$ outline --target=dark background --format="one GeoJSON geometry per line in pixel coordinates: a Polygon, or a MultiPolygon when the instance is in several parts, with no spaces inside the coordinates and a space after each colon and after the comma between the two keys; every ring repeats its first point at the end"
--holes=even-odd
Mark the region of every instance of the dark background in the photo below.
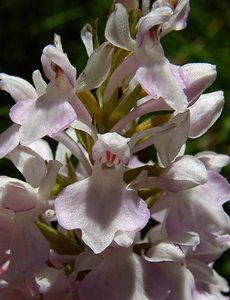
{"type": "MultiPolygon", "coordinates": [[[[77,69],[79,74],[83,69],[87,59],[86,53],[80,38],[80,31],[84,24],[99,18],[100,41],[103,42],[103,30],[106,19],[109,14],[111,1],[107,0],[81,1],[77,0],[51,0],[34,2],[29,0],[0,0],[0,72],[21,77],[31,82],[32,72],[36,69],[41,69],[40,57],[44,46],[53,42],[53,36],[54,32],[61,35],[64,50],[68,55],[71,62],[77,69]]],[[[167,56],[173,64],[181,64],[192,62],[207,62],[217,65],[218,75],[217,80],[207,91],[224,90],[226,100],[224,110],[220,118],[215,124],[205,135],[198,139],[188,141],[187,153],[193,154],[205,150],[211,150],[221,153],[229,154],[230,128],[230,90],[229,86],[230,66],[229,36],[230,32],[230,0],[192,0],[191,5],[191,10],[187,29],[180,32],[174,32],[165,37],[162,42],[167,56]]],[[[11,123],[8,117],[9,109],[14,102],[6,92],[0,92],[0,132],[6,129],[11,123]]],[[[229,253],[226,253],[216,266],[217,270],[226,277],[230,279],[230,264],[229,253]]],[[[0,164],[0,174],[14,176],[18,175],[14,168],[6,159],[1,159],[0,164]]],[[[222,173],[229,179],[230,167],[225,167],[222,173]]]]}

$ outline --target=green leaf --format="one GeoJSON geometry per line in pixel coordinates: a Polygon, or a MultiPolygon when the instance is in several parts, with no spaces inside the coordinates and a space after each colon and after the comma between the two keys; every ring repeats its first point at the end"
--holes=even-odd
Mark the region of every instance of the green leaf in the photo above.
{"type": "Polygon", "coordinates": [[[53,249],[56,253],[64,255],[77,255],[84,251],[83,250],[74,240],[74,239],[67,236],[46,224],[38,221],[36,221],[36,224],[42,233],[48,241],[50,245],[51,249],[53,249]]]}

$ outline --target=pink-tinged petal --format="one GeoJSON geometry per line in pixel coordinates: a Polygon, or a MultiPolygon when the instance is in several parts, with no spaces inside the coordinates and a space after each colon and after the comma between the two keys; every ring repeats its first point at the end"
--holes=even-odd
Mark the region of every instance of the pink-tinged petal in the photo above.
{"type": "Polygon", "coordinates": [[[150,31],[151,29],[155,29],[154,27],[162,24],[168,20],[172,14],[173,13],[170,7],[164,6],[153,10],[149,13],[141,18],[140,17],[139,24],[136,40],[137,46],[138,48],[144,44],[142,43],[145,43],[144,39],[145,39],[148,33],[151,37],[151,42],[153,43],[158,42],[157,36],[151,35],[150,31]]]}
{"type": "Polygon", "coordinates": [[[29,148],[31,149],[41,156],[43,159],[48,161],[53,159],[53,154],[51,149],[49,145],[45,140],[40,139],[36,141],[30,144],[29,143],[29,148]]]}
{"type": "Polygon", "coordinates": [[[35,70],[32,75],[33,81],[36,88],[37,94],[38,92],[38,97],[42,95],[46,92],[47,84],[42,77],[41,72],[39,70],[35,70]]]}
{"type": "Polygon", "coordinates": [[[73,299],[71,295],[72,295],[71,291],[72,291],[71,285],[69,280],[66,275],[65,276],[64,270],[59,270],[52,268],[48,267],[37,273],[36,274],[36,283],[38,284],[40,293],[43,295],[43,299],[46,300],[54,300],[58,299],[69,300],[73,299]]]}
{"type": "Polygon", "coordinates": [[[128,190],[125,184],[122,180],[122,176],[120,172],[116,170],[108,169],[102,170],[100,166],[94,166],[93,175],[86,179],[68,186],[58,196],[55,202],[55,207],[58,221],[65,229],[73,229],[80,228],[82,231],[82,239],[95,253],[99,253],[109,246],[113,240],[116,232],[120,230],[129,231],[137,231],[145,226],[149,218],[149,211],[144,201],[140,199],[134,191],[128,190]]]}
{"type": "Polygon", "coordinates": [[[35,207],[37,203],[37,194],[36,190],[32,188],[29,184],[24,182],[17,179],[12,178],[4,176],[0,176],[1,180],[0,181],[0,199],[1,201],[0,206],[3,208],[7,208],[16,212],[19,211],[26,211],[31,209],[35,207]]]}
{"type": "Polygon", "coordinates": [[[217,73],[216,71],[216,67],[217,66],[206,63],[190,63],[182,66],[181,69],[183,73],[187,80],[187,88],[185,89],[185,93],[188,98],[190,102],[195,99],[213,83],[216,78],[217,73]]]}
{"type": "Polygon", "coordinates": [[[72,99],[69,101],[71,105],[75,111],[76,114],[78,119],[80,119],[85,122],[91,124],[92,124],[92,118],[90,114],[87,110],[86,108],[80,100],[78,96],[76,95],[74,95],[72,99]]]}
{"type": "Polygon", "coordinates": [[[212,196],[210,200],[209,199],[210,203],[211,203],[215,205],[220,206],[222,205],[230,199],[230,185],[226,179],[218,173],[211,171],[208,172],[209,178],[207,179],[209,179],[207,183],[204,187],[207,192],[207,197],[210,192],[212,196]]]}
{"type": "Polygon", "coordinates": [[[1,235],[0,244],[0,252],[1,258],[2,260],[3,253],[7,251],[10,247],[10,244],[13,227],[13,223],[14,213],[11,211],[7,209],[1,209],[0,212],[0,237],[1,235]]]}
{"type": "Polygon", "coordinates": [[[198,153],[194,156],[203,162],[205,166],[208,170],[214,171],[219,173],[223,167],[227,166],[228,165],[230,161],[230,157],[228,155],[220,154],[216,153],[212,151],[205,151],[198,153]]]}
{"type": "Polygon", "coordinates": [[[154,245],[149,249],[144,257],[147,261],[152,262],[164,262],[171,261],[180,262],[184,262],[185,258],[185,256],[183,252],[179,246],[173,244],[172,242],[166,240],[154,245]]]}
{"type": "Polygon", "coordinates": [[[93,43],[93,33],[92,35],[93,29],[91,25],[87,23],[82,29],[81,32],[81,38],[84,45],[86,49],[86,51],[89,57],[93,52],[94,50],[93,43]]]}
{"type": "Polygon", "coordinates": [[[64,73],[68,79],[72,87],[75,87],[76,74],[76,70],[71,64],[66,54],[64,53],[59,49],[52,45],[48,45],[43,49],[43,53],[41,59],[42,64],[44,73],[45,73],[46,77],[52,81],[55,81],[56,75],[56,70],[52,69],[53,65],[51,64],[54,64],[60,68],[64,73]]]}
{"type": "Polygon", "coordinates": [[[172,162],[179,152],[181,148],[185,143],[188,137],[189,127],[189,111],[185,111],[184,113],[178,114],[167,123],[160,127],[154,127],[150,129],[137,133],[132,136],[130,144],[130,149],[131,147],[133,153],[141,150],[153,144],[155,146],[162,164],[166,167],[172,162]],[[145,136],[145,137],[150,136],[150,138],[143,142],[136,144],[139,139],[145,136]]]}
{"type": "Polygon", "coordinates": [[[179,264],[180,263],[165,263],[160,267],[164,270],[166,277],[170,282],[171,283],[171,287],[170,300],[177,300],[181,299],[185,300],[189,300],[193,299],[193,292],[195,288],[195,284],[193,275],[183,263],[179,264]]]}
{"type": "Polygon", "coordinates": [[[22,125],[24,121],[25,122],[27,118],[29,118],[33,111],[36,101],[36,99],[28,99],[26,100],[17,102],[10,110],[9,116],[13,122],[22,125]]]}
{"type": "Polygon", "coordinates": [[[32,99],[37,98],[37,93],[33,86],[28,82],[25,80],[21,78],[9,75],[2,73],[0,73],[0,90],[4,90],[10,94],[15,101],[15,102],[22,101],[29,99],[32,99]]]}
{"type": "Polygon", "coordinates": [[[135,232],[129,232],[121,231],[117,231],[117,233],[115,235],[114,240],[116,243],[118,245],[122,247],[126,247],[127,248],[131,246],[134,242],[135,236],[135,232]]]}
{"type": "Polygon", "coordinates": [[[188,259],[187,262],[187,266],[192,273],[195,279],[196,280],[202,282],[206,284],[210,284],[217,285],[218,283],[218,276],[216,279],[213,269],[210,267],[205,263],[204,263],[199,260],[188,259]]]}
{"type": "Polygon", "coordinates": [[[56,179],[58,172],[62,165],[61,163],[56,160],[52,160],[48,162],[47,167],[46,173],[45,177],[41,180],[39,188],[39,194],[42,198],[43,199],[47,200],[49,197],[51,191],[56,179]]]}
{"type": "Polygon", "coordinates": [[[9,267],[7,271],[6,278],[10,281],[15,278],[23,276],[33,274],[41,268],[49,258],[49,252],[50,252],[48,243],[42,234],[39,230],[35,225],[33,219],[25,213],[17,213],[15,219],[14,230],[12,238],[10,257],[10,262],[9,267]]]}
{"type": "Polygon", "coordinates": [[[41,157],[40,155],[39,155],[31,149],[20,145],[8,155],[8,157],[14,164],[17,168],[23,175],[28,183],[34,187],[34,188],[39,186],[41,179],[45,176],[46,170],[46,166],[45,162],[41,157]]]}
{"type": "Polygon", "coordinates": [[[132,55],[127,56],[116,69],[112,74],[106,86],[104,94],[104,101],[106,102],[109,100],[116,88],[120,87],[126,77],[133,75],[140,66],[140,63],[135,55],[131,54],[132,55]]]}
{"type": "Polygon", "coordinates": [[[137,6],[139,5],[137,0],[116,0],[116,3],[120,3],[124,6],[125,6],[128,12],[133,10],[139,7],[137,6]]]}
{"type": "Polygon", "coordinates": [[[62,95],[58,95],[56,90],[54,93],[49,93],[44,95],[37,99],[33,110],[30,116],[22,125],[19,132],[21,144],[27,145],[47,135],[54,136],[68,127],[76,118],[75,112],[72,107],[67,101],[68,95],[63,95],[64,98],[60,98],[62,95]]]}
{"type": "Polygon", "coordinates": [[[176,31],[184,29],[187,25],[187,21],[190,8],[189,4],[189,0],[182,0],[175,2],[176,3],[166,0],[160,0],[155,2],[154,3],[152,9],[156,9],[158,7],[162,5],[168,5],[173,9],[173,13],[169,20],[163,23],[162,26],[162,31],[161,36],[165,35],[169,32],[173,30],[177,30],[176,31]]]}
{"type": "Polygon", "coordinates": [[[203,163],[198,159],[192,156],[188,155],[183,156],[179,157],[171,164],[166,168],[161,176],[163,185],[168,191],[172,191],[174,192],[186,189],[189,189],[198,185],[204,184],[207,180],[207,171],[203,163]]]}
{"type": "Polygon", "coordinates": [[[101,263],[87,275],[80,284],[79,295],[82,300],[96,299],[105,300],[109,299],[114,300],[120,299],[125,300],[138,300],[140,299],[145,300],[156,299],[160,300],[167,299],[168,293],[168,282],[158,266],[145,261],[139,256],[131,252],[130,249],[122,248],[111,248],[105,253],[105,257],[101,263]]]}
{"type": "Polygon", "coordinates": [[[189,108],[190,110],[190,126],[189,137],[194,138],[196,138],[202,135],[214,124],[221,114],[224,103],[224,96],[222,91],[219,91],[215,92],[201,95],[197,101],[189,108]]]}
{"type": "Polygon", "coordinates": [[[168,105],[179,112],[183,112],[187,107],[187,99],[182,89],[178,83],[174,75],[171,67],[167,59],[165,58],[155,62],[151,64],[146,64],[139,68],[136,74],[137,79],[145,91],[155,99],[162,97],[168,105]],[[164,83],[167,82],[167,85],[164,83]]]}
{"type": "Polygon", "coordinates": [[[13,124],[6,130],[0,134],[0,158],[4,157],[14,149],[16,148],[19,143],[19,130],[20,126],[16,124],[13,124]]]}
{"type": "Polygon", "coordinates": [[[230,221],[228,216],[222,208],[223,203],[224,203],[230,199],[230,186],[226,180],[222,176],[217,173],[209,171],[208,176],[208,181],[203,185],[185,191],[174,193],[167,193],[159,202],[163,201],[164,202],[170,199],[172,204],[166,219],[166,229],[169,234],[175,234],[175,232],[187,232],[185,231],[205,232],[221,236],[229,233],[230,227],[230,221]]]}
{"type": "Polygon", "coordinates": [[[108,41],[114,45],[121,48],[128,50],[132,50],[135,46],[135,42],[130,35],[128,17],[128,13],[125,7],[121,4],[117,3],[114,10],[110,16],[107,22],[105,30],[105,36],[108,41]]]}
{"type": "Polygon", "coordinates": [[[78,92],[80,92],[86,90],[90,90],[96,88],[102,84],[106,78],[109,72],[111,66],[113,49],[111,45],[107,42],[105,42],[94,51],[89,58],[87,64],[85,68],[79,76],[76,82],[76,88],[78,92]]]}

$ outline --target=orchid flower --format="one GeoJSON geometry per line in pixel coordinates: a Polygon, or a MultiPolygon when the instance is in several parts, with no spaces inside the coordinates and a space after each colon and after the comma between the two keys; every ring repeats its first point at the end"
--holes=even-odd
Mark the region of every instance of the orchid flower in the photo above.
{"type": "Polygon", "coordinates": [[[43,165],[45,169],[45,175],[44,170],[41,166],[41,157],[37,154],[33,152],[34,160],[28,159],[28,155],[24,152],[20,160],[16,163],[27,179],[28,183],[12,178],[1,176],[1,185],[0,189],[1,195],[1,209],[8,209],[14,213],[13,220],[12,229],[10,237],[11,241],[9,246],[10,250],[10,263],[5,275],[6,280],[10,283],[6,293],[12,289],[18,279],[21,278],[21,273],[27,276],[38,270],[45,263],[49,256],[49,246],[46,240],[34,223],[34,222],[47,208],[49,195],[59,169],[61,165],[56,161],[50,161],[46,168],[43,160],[43,165]],[[37,171],[39,174],[34,177],[34,173],[29,170],[35,166],[38,166],[37,171]]]}
{"type": "Polygon", "coordinates": [[[82,230],[82,239],[95,253],[99,253],[108,247],[114,239],[115,235],[119,230],[126,231],[137,231],[145,226],[149,218],[149,211],[144,201],[133,190],[129,189],[123,180],[124,166],[128,164],[130,153],[128,142],[129,140],[115,133],[108,133],[97,136],[96,142],[93,147],[92,154],[94,162],[92,173],[90,177],[70,185],[59,194],[55,201],[55,207],[58,221],[65,229],[76,229],[78,228],[82,230]]]}
{"type": "MultiPolygon", "coordinates": [[[[44,48],[41,59],[44,73],[50,81],[48,85],[43,80],[39,71],[34,71],[33,78],[35,88],[28,82],[20,78],[1,73],[0,78],[0,88],[10,93],[16,103],[11,109],[10,113],[10,117],[14,123],[18,124],[19,134],[19,140],[21,144],[27,145],[47,135],[54,136],[66,128],[78,117],[89,120],[87,111],[75,95],[76,89],[76,70],[70,63],[65,53],[63,52],[59,36],[55,36],[55,46],[49,45],[44,48]],[[73,107],[76,107],[77,113],[75,111],[73,107]]],[[[18,142],[18,134],[16,138],[18,142]]]]}

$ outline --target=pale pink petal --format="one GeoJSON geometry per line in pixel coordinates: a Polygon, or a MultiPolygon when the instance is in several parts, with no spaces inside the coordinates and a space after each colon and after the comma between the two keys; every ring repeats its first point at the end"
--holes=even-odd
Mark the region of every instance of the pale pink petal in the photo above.
{"type": "Polygon", "coordinates": [[[193,290],[195,289],[195,285],[194,278],[192,274],[184,264],[174,263],[169,263],[162,264],[161,267],[164,271],[166,276],[170,282],[171,283],[171,287],[170,300],[177,300],[181,299],[185,300],[189,300],[193,299],[193,290]]]}
{"type": "Polygon", "coordinates": [[[86,90],[90,90],[96,88],[102,84],[106,78],[109,72],[111,66],[113,49],[111,45],[107,42],[105,42],[94,51],[89,58],[87,64],[85,68],[79,76],[76,82],[76,88],[78,92],[80,92],[86,90]]]}
{"type": "Polygon", "coordinates": [[[4,90],[10,94],[15,101],[15,102],[22,101],[29,99],[33,99],[37,98],[37,93],[33,86],[28,82],[25,80],[21,78],[9,75],[2,73],[0,73],[0,90],[4,90]]]}
{"type": "Polygon", "coordinates": [[[120,87],[127,76],[134,75],[136,71],[139,67],[140,63],[135,55],[131,54],[132,55],[127,56],[115,70],[112,74],[106,86],[104,94],[104,101],[106,102],[109,100],[116,88],[120,87]]]}
{"type": "Polygon", "coordinates": [[[148,300],[155,299],[162,300],[167,299],[168,293],[168,283],[165,279],[160,269],[156,265],[146,262],[139,256],[131,252],[130,249],[122,248],[110,248],[107,252],[103,261],[92,271],[84,278],[80,285],[79,293],[82,300],[94,299],[107,300],[109,299],[114,300],[120,299],[125,300],[148,300]]]}
{"type": "Polygon", "coordinates": [[[40,139],[36,141],[30,144],[29,143],[29,148],[30,148],[41,156],[43,159],[48,161],[53,159],[53,154],[51,149],[49,145],[45,140],[40,139]]]}
{"type": "Polygon", "coordinates": [[[162,164],[166,167],[170,163],[171,163],[178,154],[181,148],[185,143],[188,137],[189,125],[189,111],[185,111],[184,113],[178,114],[168,122],[164,125],[160,127],[154,127],[141,132],[136,133],[133,135],[129,144],[132,151],[134,153],[143,149],[153,144],[155,146],[162,164]],[[143,142],[137,143],[138,140],[143,137],[148,137],[150,138],[143,142]]]}
{"type": "Polygon", "coordinates": [[[94,50],[93,43],[93,33],[92,35],[93,29],[91,25],[87,23],[82,29],[81,32],[81,38],[83,42],[86,49],[86,51],[89,57],[93,52],[94,50]]]}
{"type": "Polygon", "coordinates": [[[69,101],[69,102],[75,111],[76,114],[78,119],[80,119],[85,122],[91,124],[92,122],[92,118],[90,114],[77,95],[74,95],[69,101]]]}
{"type": "Polygon", "coordinates": [[[212,151],[204,151],[199,153],[198,153],[194,156],[196,157],[203,162],[207,169],[210,170],[218,172],[220,172],[222,168],[228,165],[230,161],[230,157],[228,155],[220,154],[216,153],[212,151]]]}
{"type": "Polygon", "coordinates": [[[76,115],[72,107],[65,98],[69,98],[67,95],[63,95],[64,99],[57,95],[57,91],[52,94],[46,94],[37,99],[33,110],[30,116],[22,125],[19,132],[20,134],[20,139],[21,143],[26,145],[31,143],[47,135],[54,136],[66,128],[76,119],[76,115]]]}
{"type": "Polygon", "coordinates": [[[15,221],[14,230],[12,238],[10,258],[10,262],[9,267],[7,271],[6,278],[11,281],[12,279],[30,274],[32,274],[40,269],[45,263],[49,257],[49,248],[48,243],[40,231],[35,225],[33,220],[25,213],[17,213],[15,221]]]}
{"type": "Polygon", "coordinates": [[[19,130],[20,126],[16,124],[14,124],[10,126],[10,127],[0,134],[0,158],[4,157],[14,149],[16,148],[19,143],[19,130]]]}
{"type": "Polygon", "coordinates": [[[122,180],[120,172],[114,171],[110,169],[101,170],[94,167],[94,172],[92,177],[73,184],[64,189],[62,193],[57,198],[55,202],[56,214],[59,222],[65,229],[71,229],[80,228],[82,231],[82,239],[95,253],[99,253],[109,246],[113,240],[116,232],[120,230],[129,231],[137,231],[144,227],[149,218],[149,211],[144,201],[140,199],[134,191],[128,190],[122,180]]]}
{"type": "Polygon", "coordinates": [[[42,179],[40,183],[39,190],[39,194],[42,198],[43,199],[47,200],[49,197],[51,191],[56,179],[57,175],[58,172],[62,165],[61,163],[56,160],[50,160],[47,165],[46,169],[46,173],[44,177],[42,179]]]}
{"type": "Polygon", "coordinates": [[[172,11],[170,7],[166,6],[162,6],[162,7],[156,9],[151,11],[151,12],[141,18],[140,19],[138,24],[139,24],[136,40],[137,46],[138,48],[145,43],[144,40],[145,39],[147,34],[150,34],[151,37],[152,43],[158,42],[157,38],[153,37],[154,36],[149,33],[152,28],[153,30],[156,25],[160,25],[164,23],[168,20],[169,20],[173,12],[172,11]]]}
{"type": "Polygon", "coordinates": [[[125,7],[121,4],[117,3],[114,10],[110,16],[107,22],[105,30],[105,35],[106,39],[116,46],[124,49],[129,50],[134,48],[135,42],[130,35],[128,17],[128,13],[125,7]]]}
{"type": "Polygon", "coordinates": [[[185,258],[185,256],[183,252],[180,248],[180,247],[167,240],[163,241],[158,243],[159,244],[154,245],[149,249],[144,257],[147,261],[152,262],[164,262],[169,261],[184,262],[185,258]]]}
{"type": "Polygon", "coordinates": [[[17,168],[23,175],[28,183],[32,185],[34,187],[38,187],[42,178],[45,176],[46,170],[46,166],[45,162],[41,157],[40,155],[35,152],[31,149],[20,145],[12,151],[11,152],[8,156],[8,157],[14,164],[17,168]]]}
{"type": "Polygon", "coordinates": [[[189,0],[182,0],[175,2],[175,9],[174,6],[174,2],[170,3],[170,1],[166,0],[159,0],[154,2],[152,9],[155,9],[160,6],[166,6],[168,5],[172,7],[173,11],[173,13],[169,20],[163,23],[162,26],[162,31],[161,36],[165,35],[169,32],[173,30],[177,30],[176,31],[184,29],[187,25],[187,21],[190,8],[189,5],[189,0]]]}
{"type": "Polygon", "coordinates": [[[160,60],[156,59],[151,63],[145,64],[139,68],[136,74],[137,79],[145,91],[155,99],[162,97],[168,105],[179,112],[184,112],[188,104],[187,99],[174,74],[172,68],[170,64],[166,58],[162,57],[160,60]],[[167,85],[164,83],[167,82],[167,85]]]}
{"type": "Polygon", "coordinates": [[[192,156],[188,155],[183,156],[179,157],[171,164],[166,168],[161,176],[162,178],[162,182],[165,188],[169,191],[177,191],[194,187],[198,185],[203,184],[207,181],[207,171],[203,163],[199,160],[192,156]]]}
{"type": "Polygon", "coordinates": [[[30,116],[32,112],[33,114],[33,110],[36,103],[36,99],[25,99],[27,100],[17,102],[10,110],[9,116],[13,122],[22,125],[30,116]]]}
{"type": "Polygon", "coordinates": [[[2,260],[3,253],[7,251],[10,247],[10,244],[13,227],[13,223],[14,213],[11,211],[7,209],[2,209],[1,207],[0,214],[0,234],[1,238],[0,241],[0,252],[1,258],[2,260]]]}
{"type": "Polygon", "coordinates": [[[213,83],[216,78],[216,67],[217,66],[206,63],[188,63],[190,64],[186,64],[181,67],[181,71],[182,71],[187,80],[187,85],[188,85],[184,92],[187,96],[190,102],[195,99],[213,83]]]}
{"type": "Polygon", "coordinates": [[[76,70],[71,64],[66,54],[52,45],[48,45],[43,49],[43,53],[41,59],[44,72],[47,78],[51,80],[55,81],[56,75],[56,70],[52,69],[52,63],[56,65],[61,68],[61,69],[64,73],[68,79],[72,87],[75,87],[76,74],[76,70]]]}
{"type": "Polygon", "coordinates": [[[32,75],[33,81],[36,88],[36,90],[38,94],[38,96],[40,96],[44,94],[46,92],[47,84],[42,77],[41,72],[39,70],[35,70],[32,75]]]}
{"type": "Polygon", "coordinates": [[[169,235],[176,232],[184,232],[188,231],[203,232],[221,236],[229,233],[230,227],[230,221],[228,216],[222,208],[223,203],[224,203],[230,199],[230,186],[226,180],[222,176],[217,173],[209,171],[208,181],[204,184],[186,191],[174,193],[169,193],[162,197],[161,201],[163,202],[171,200],[171,207],[166,219],[166,229],[169,235]]]}
{"type": "Polygon", "coordinates": [[[14,211],[24,211],[29,210],[35,207],[37,203],[37,195],[36,190],[32,188],[29,184],[24,182],[17,179],[4,176],[0,176],[1,180],[0,181],[0,195],[1,195],[0,199],[1,201],[0,206],[3,208],[7,208],[14,211]]]}
{"type": "Polygon", "coordinates": [[[224,96],[222,91],[219,91],[215,92],[201,95],[197,101],[189,108],[190,110],[190,126],[189,137],[194,138],[196,138],[202,135],[214,124],[221,114],[224,103],[224,96]]]}

